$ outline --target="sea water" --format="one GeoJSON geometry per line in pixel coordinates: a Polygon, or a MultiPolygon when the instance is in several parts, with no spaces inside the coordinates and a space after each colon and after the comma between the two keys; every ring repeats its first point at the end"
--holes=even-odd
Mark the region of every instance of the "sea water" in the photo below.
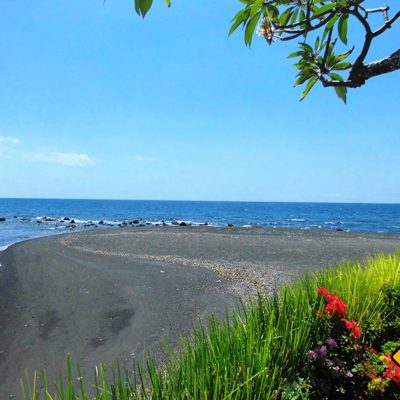
{"type": "Polygon", "coordinates": [[[400,234],[400,204],[366,204],[255,202],[184,201],[116,200],[27,199],[0,199],[0,217],[6,217],[6,222],[0,222],[0,250],[16,242],[32,238],[73,231],[96,229],[111,229],[121,226],[133,227],[143,225],[177,224],[183,222],[194,225],[207,224],[211,226],[224,226],[228,224],[243,227],[260,227],[328,230],[338,230],[360,232],[395,233],[400,234]]]}

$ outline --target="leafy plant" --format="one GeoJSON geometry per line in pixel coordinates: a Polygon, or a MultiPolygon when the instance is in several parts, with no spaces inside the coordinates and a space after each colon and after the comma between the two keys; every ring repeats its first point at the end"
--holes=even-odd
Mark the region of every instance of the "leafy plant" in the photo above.
{"type": "MultiPolygon", "coordinates": [[[[388,31],[400,17],[400,9],[391,13],[388,5],[372,8],[365,6],[366,0],[239,0],[244,6],[233,18],[229,34],[231,34],[239,27],[243,27],[245,44],[250,46],[255,32],[266,40],[269,45],[275,42],[299,41],[298,50],[288,57],[299,57],[295,65],[299,72],[294,86],[306,85],[300,99],[304,99],[318,81],[325,87],[333,87],[339,98],[346,102],[347,89],[360,87],[370,78],[400,69],[400,49],[398,49],[384,59],[367,63],[365,61],[373,42],[380,36],[388,31]],[[364,42],[359,43],[357,53],[354,46],[349,46],[349,26],[354,30],[356,26],[364,32],[364,42]],[[377,15],[382,15],[379,22],[372,16],[377,15]],[[344,50],[336,50],[339,45],[344,50]],[[343,72],[348,70],[347,77],[343,72]]],[[[153,0],[135,0],[136,12],[144,17],[152,5],[153,0]]],[[[170,0],[166,3],[170,7],[170,0]]]]}

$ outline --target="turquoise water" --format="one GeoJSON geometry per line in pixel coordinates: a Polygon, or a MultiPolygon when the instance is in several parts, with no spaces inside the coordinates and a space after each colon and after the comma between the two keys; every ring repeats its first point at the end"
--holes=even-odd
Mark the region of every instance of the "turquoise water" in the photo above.
{"type": "Polygon", "coordinates": [[[126,221],[127,223],[138,220],[140,224],[160,224],[162,220],[169,225],[174,221],[184,221],[194,224],[208,223],[210,225],[223,226],[229,223],[238,226],[259,226],[275,228],[315,229],[391,233],[400,234],[400,204],[358,204],[312,203],[239,202],[168,201],[92,200],[30,199],[0,199],[0,217],[6,217],[6,222],[0,222],[0,249],[16,242],[31,238],[78,230],[93,229],[111,229],[126,221]],[[71,220],[62,221],[62,217],[67,217],[71,220]],[[105,223],[99,225],[99,220],[105,223]]]}

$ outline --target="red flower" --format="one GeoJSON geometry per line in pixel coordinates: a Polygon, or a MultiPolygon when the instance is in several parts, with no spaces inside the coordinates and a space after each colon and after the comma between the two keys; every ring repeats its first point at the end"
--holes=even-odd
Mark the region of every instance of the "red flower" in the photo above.
{"type": "Polygon", "coordinates": [[[400,385],[400,367],[399,367],[395,364],[393,360],[390,359],[391,354],[387,355],[387,361],[383,361],[387,364],[387,367],[383,374],[385,376],[389,379],[396,383],[398,385],[400,385]]]}
{"type": "Polygon", "coordinates": [[[330,298],[328,301],[328,303],[325,307],[325,313],[329,314],[335,317],[342,318],[346,315],[347,309],[347,305],[336,296],[329,296],[330,298]]]}
{"type": "Polygon", "coordinates": [[[354,321],[350,321],[346,319],[343,319],[343,321],[345,325],[347,330],[349,330],[349,331],[354,329],[354,327],[358,324],[354,321]]]}
{"type": "Polygon", "coordinates": [[[358,340],[359,339],[361,335],[361,331],[358,325],[355,321],[350,321],[346,319],[341,320],[344,322],[345,326],[348,331],[351,331],[351,336],[350,334],[351,339],[356,340],[358,340]]]}
{"type": "Polygon", "coordinates": [[[352,340],[357,340],[359,339],[361,335],[361,331],[359,327],[357,325],[353,330],[353,331],[350,336],[352,340]]]}
{"type": "Polygon", "coordinates": [[[329,295],[331,295],[331,293],[325,288],[318,288],[317,290],[317,294],[325,298],[329,295]]]}
{"type": "Polygon", "coordinates": [[[335,317],[342,318],[346,315],[347,309],[347,305],[337,296],[333,294],[325,288],[317,288],[317,294],[321,296],[325,299],[327,303],[324,309],[325,313],[335,317]]]}

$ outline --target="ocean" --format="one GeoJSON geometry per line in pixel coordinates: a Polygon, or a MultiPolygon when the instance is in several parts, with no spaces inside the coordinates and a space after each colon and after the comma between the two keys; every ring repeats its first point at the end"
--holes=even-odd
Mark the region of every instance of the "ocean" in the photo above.
{"type": "Polygon", "coordinates": [[[259,227],[354,231],[352,232],[400,233],[400,204],[370,204],[251,202],[187,201],[109,200],[32,199],[0,199],[0,216],[6,219],[0,222],[0,251],[13,243],[32,238],[68,232],[95,229],[114,229],[120,226],[132,228],[141,225],[179,224],[183,222],[193,225],[207,224],[211,226],[225,226],[229,224],[242,227],[259,227]]]}

